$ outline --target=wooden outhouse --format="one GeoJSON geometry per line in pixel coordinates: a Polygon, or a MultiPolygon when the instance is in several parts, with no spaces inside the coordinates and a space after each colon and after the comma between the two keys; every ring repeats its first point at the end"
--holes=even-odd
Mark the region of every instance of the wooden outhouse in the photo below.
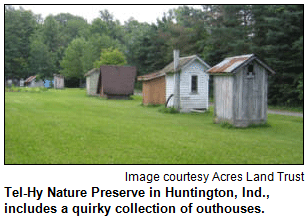
{"type": "Polygon", "coordinates": [[[54,75],[54,83],[53,81],[54,85],[54,88],[57,89],[64,89],[64,77],[63,75],[55,74],[54,75]]]}
{"type": "Polygon", "coordinates": [[[134,91],[134,86],[136,75],[136,67],[132,66],[119,66],[109,65],[107,66],[101,66],[98,81],[97,91],[100,95],[109,99],[129,99],[130,95],[133,95],[134,91]]]}
{"type": "Polygon", "coordinates": [[[25,86],[30,87],[44,87],[44,81],[42,80],[36,80],[36,76],[31,76],[27,78],[24,82],[25,86]]]}
{"type": "Polygon", "coordinates": [[[85,74],[86,80],[86,85],[87,93],[88,95],[97,96],[99,95],[98,86],[98,81],[100,73],[100,70],[98,68],[94,68],[85,74]]]}
{"type": "Polygon", "coordinates": [[[174,107],[181,112],[189,112],[195,110],[203,110],[208,109],[209,103],[209,75],[205,72],[211,67],[196,55],[179,58],[179,50],[174,50],[174,60],[163,69],[154,73],[138,77],[138,80],[143,82],[143,104],[147,105],[150,104],[164,104],[168,107],[174,107]]]}
{"type": "Polygon", "coordinates": [[[273,70],[263,62],[258,59],[253,53],[248,55],[245,55],[227,58],[207,71],[211,75],[213,75],[214,110],[214,119],[215,123],[226,122],[230,123],[237,127],[246,127],[251,124],[258,124],[265,123],[267,119],[267,107],[268,85],[268,73],[275,74],[273,70]]]}

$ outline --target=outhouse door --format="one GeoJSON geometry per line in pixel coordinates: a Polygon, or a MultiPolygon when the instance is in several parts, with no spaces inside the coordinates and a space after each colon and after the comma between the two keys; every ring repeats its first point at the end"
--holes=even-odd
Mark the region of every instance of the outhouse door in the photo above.
{"type": "Polygon", "coordinates": [[[246,105],[244,105],[245,111],[245,118],[248,119],[254,119],[256,118],[255,101],[254,96],[256,91],[254,89],[254,77],[252,76],[246,76],[244,79],[245,91],[244,96],[245,94],[245,101],[246,105]]]}

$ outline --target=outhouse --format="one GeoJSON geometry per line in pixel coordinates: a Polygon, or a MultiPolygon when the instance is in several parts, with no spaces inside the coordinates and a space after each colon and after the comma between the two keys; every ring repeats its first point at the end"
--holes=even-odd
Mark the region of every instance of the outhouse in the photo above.
{"type": "Polygon", "coordinates": [[[86,85],[87,93],[88,95],[97,96],[99,95],[98,86],[98,81],[100,73],[100,70],[98,68],[94,68],[85,74],[86,80],[86,85]]]}
{"type": "Polygon", "coordinates": [[[267,122],[267,108],[268,86],[268,74],[275,74],[275,72],[267,65],[253,54],[244,55],[227,58],[207,71],[213,78],[214,113],[214,122],[218,123],[227,122],[232,124],[237,127],[246,127],[251,124],[261,124],[267,122]]]}
{"type": "Polygon", "coordinates": [[[138,81],[142,81],[143,85],[143,104],[147,105],[150,104],[164,104],[168,107],[174,107],[181,112],[200,111],[208,109],[209,105],[209,76],[206,72],[210,67],[208,64],[196,55],[179,58],[179,50],[174,50],[174,60],[160,71],[138,77],[138,81]]]}
{"type": "Polygon", "coordinates": [[[109,65],[105,65],[100,67],[100,72],[98,80],[97,91],[100,95],[109,99],[129,99],[130,95],[134,95],[134,85],[136,77],[136,67],[132,66],[121,66],[109,65]]]}
{"type": "Polygon", "coordinates": [[[31,76],[27,78],[24,82],[25,86],[30,87],[44,87],[44,81],[42,80],[38,80],[37,81],[36,76],[31,76]]]}
{"type": "Polygon", "coordinates": [[[64,77],[63,75],[55,74],[54,75],[54,88],[57,89],[64,89],[64,77]]]}

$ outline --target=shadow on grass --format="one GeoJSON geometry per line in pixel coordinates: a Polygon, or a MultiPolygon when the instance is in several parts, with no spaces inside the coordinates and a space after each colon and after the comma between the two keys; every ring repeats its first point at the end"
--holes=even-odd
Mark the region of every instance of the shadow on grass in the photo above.
{"type": "Polygon", "coordinates": [[[219,125],[223,128],[230,129],[239,129],[244,130],[252,128],[269,128],[273,127],[268,123],[262,124],[251,124],[246,127],[237,127],[233,125],[228,122],[223,122],[219,125]]]}

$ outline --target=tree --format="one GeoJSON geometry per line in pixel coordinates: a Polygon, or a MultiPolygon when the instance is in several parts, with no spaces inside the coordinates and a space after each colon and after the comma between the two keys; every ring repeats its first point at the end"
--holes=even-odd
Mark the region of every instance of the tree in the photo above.
{"type": "Polygon", "coordinates": [[[34,35],[31,37],[30,50],[30,54],[29,61],[31,73],[40,76],[38,77],[44,80],[47,78],[51,78],[54,70],[54,65],[51,52],[49,52],[48,47],[46,44],[44,44],[42,36],[38,33],[39,34],[34,35]]]}
{"type": "Polygon", "coordinates": [[[117,49],[107,48],[109,49],[102,49],[101,53],[100,60],[95,61],[94,64],[95,67],[98,68],[103,65],[115,65],[122,66],[126,64],[127,64],[127,62],[124,54],[117,49]]]}
{"type": "Polygon", "coordinates": [[[269,81],[270,86],[269,101],[271,104],[286,105],[302,105],[302,90],[303,66],[303,6],[299,5],[271,5],[264,8],[259,6],[253,6],[253,19],[255,23],[255,36],[253,40],[255,49],[265,58],[267,63],[275,70],[277,74],[273,76],[270,76],[269,81]]]}
{"type": "Polygon", "coordinates": [[[62,70],[59,72],[62,74],[66,77],[69,78],[78,78],[80,83],[80,87],[82,85],[82,81],[84,78],[84,73],[85,73],[83,64],[82,59],[86,45],[86,42],[84,38],[76,38],[69,44],[65,52],[64,58],[63,59],[60,64],[61,64],[62,70]]]}
{"type": "Polygon", "coordinates": [[[252,41],[251,39],[253,26],[252,28],[253,23],[251,19],[252,15],[251,6],[247,5],[221,5],[219,6],[205,6],[204,9],[206,12],[205,20],[209,29],[210,36],[207,41],[204,48],[203,55],[206,60],[210,63],[214,64],[219,62],[223,59],[228,56],[233,56],[243,54],[247,54],[252,53],[252,41]]]}
{"type": "Polygon", "coordinates": [[[107,36],[108,34],[112,39],[117,40],[122,43],[124,42],[124,38],[122,26],[120,24],[119,20],[115,20],[113,15],[107,10],[102,10],[104,11],[100,11],[100,17],[102,20],[103,26],[106,28],[107,32],[107,36]]]}
{"type": "Polygon", "coordinates": [[[29,63],[28,59],[30,51],[30,37],[34,31],[36,26],[36,18],[31,11],[26,11],[21,8],[17,10],[10,6],[5,6],[5,76],[15,77],[20,78],[18,77],[26,78],[30,74],[29,63]]]}
{"type": "Polygon", "coordinates": [[[52,52],[56,52],[60,44],[59,39],[60,41],[59,33],[60,35],[59,28],[60,28],[59,23],[55,20],[53,16],[50,15],[45,19],[42,32],[43,32],[44,39],[45,43],[49,48],[50,51],[52,52]]]}

